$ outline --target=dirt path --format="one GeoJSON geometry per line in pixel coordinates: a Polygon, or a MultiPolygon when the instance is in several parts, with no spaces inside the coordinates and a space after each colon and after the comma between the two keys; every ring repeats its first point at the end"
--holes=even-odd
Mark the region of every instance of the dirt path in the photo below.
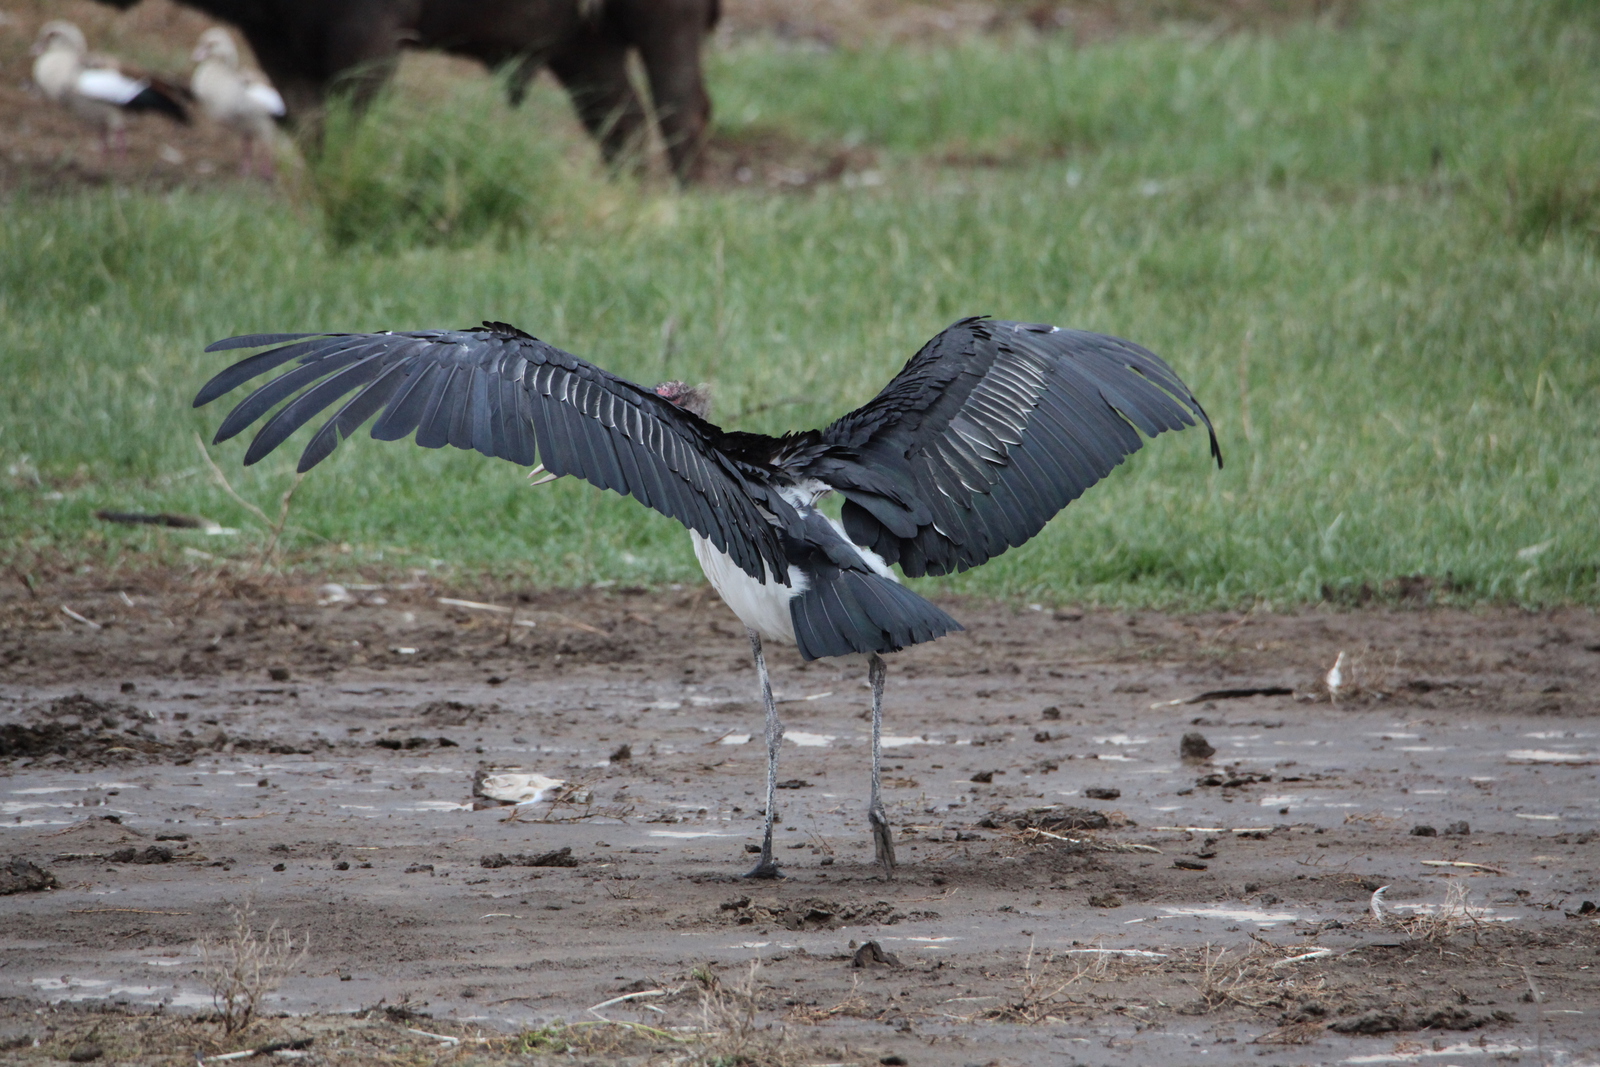
{"type": "Polygon", "coordinates": [[[736,620],[702,591],[603,590],[530,596],[461,592],[517,612],[440,604],[435,587],[225,589],[171,579],[104,588],[89,583],[0,600],[0,851],[51,872],[59,888],[0,897],[0,1055],[36,1063],[97,1041],[116,1062],[192,1062],[194,1047],[220,1048],[220,1029],[177,1010],[211,1005],[195,942],[227,931],[227,904],[252,897],[260,922],[311,935],[311,951],[270,1002],[273,1033],[316,1037],[311,1057],[341,1063],[435,1055],[445,1044],[406,1031],[505,1034],[551,1022],[607,1019],[694,1031],[581,1028],[591,1055],[662,1063],[689,1047],[773,1063],[1056,1064],[1597,1062],[1600,1051],[1600,858],[1600,623],[1590,612],[1434,611],[1178,616],[950,605],[969,632],[893,657],[889,686],[888,795],[900,842],[900,877],[886,883],[872,865],[865,823],[867,694],[860,666],[772,657],[786,724],[779,883],[741,880],[760,827],[762,755],[752,673],[736,620]],[[562,779],[565,803],[475,807],[473,781],[487,771],[562,779]],[[483,866],[485,857],[553,853],[576,866],[483,866]],[[1205,762],[1179,760],[1180,738],[1196,731],[1217,751],[1205,762]],[[1266,687],[1288,694],[1182,702],[1209,691],[1266,687]],[[1323,678],[1344,650],[1342,699],[1330,704],[1323,678]]]}

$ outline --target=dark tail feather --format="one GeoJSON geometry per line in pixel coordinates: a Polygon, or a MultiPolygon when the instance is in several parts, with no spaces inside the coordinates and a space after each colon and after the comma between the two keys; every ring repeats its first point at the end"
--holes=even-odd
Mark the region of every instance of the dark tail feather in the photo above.
{"type": "Polygon", "coordinates": [[[789,603],[800,653],[806,660],[859,652],[893,652],[964,628],[939,608],[898,583],[874,573],[826,567],[810,572],[808,589],[789,603]]]}
{"type": "Polygon", "coordinates": [[[128,111],[155,111],[183,124],[188,124],[190,120],[188,101],[191,95],[187,90],[159,79],[152,79],[150,84],[125,105],[128,111]]]}

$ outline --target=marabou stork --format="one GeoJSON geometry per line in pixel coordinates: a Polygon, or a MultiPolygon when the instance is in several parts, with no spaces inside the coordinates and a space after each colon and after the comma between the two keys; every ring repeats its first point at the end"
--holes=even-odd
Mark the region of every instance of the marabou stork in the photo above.
{"type": "Polygon", "coordinates": [[[273,346],[222,371],[198,392],[196,407],[292,360],[298,365],[247,395],[222,422],[214,441],[227,441],[286,400],[255,436],[243,462],[255,464],[320,412],[355,391],[309,440],[297,468],[307,472],[373,416],[373,438],[472,449],[556,476],[572,475],[634,498],[689,527],[697,558],[712,585],[747,628],[766,717],[767,781],[764,837],[754,877],[778,877],[771,849],[779,748],[783,736],[763,655],[763,639],[794,643],[804,659],[865,652],[872,695],[872,777],[868,814],[879,862],[888,876],[895,866],[892,834],[880,799],[881,723],[886,654],[962,628],[938,607],[897,583],[892,565],[911,576],[939,575],[974,567],[1036,535],[1049,519],[1143,444],[1141,436],[1205,423],[1213,457],[1222,464],[1216,436],[1199,402],[1163,360],[1135,344],[1113,337],[1034,324],[967,317],[930,340],[876,398],[827,427],[775,437],[721,429],[709,421],[709,394],[676,381],[649,388],[630,382],[501,322],[461,331],[249,335],[215,342],[206,351],[273,346]],[[832,491],[844,496],[841,523],[816,510],[818,500],[832,491]]]}

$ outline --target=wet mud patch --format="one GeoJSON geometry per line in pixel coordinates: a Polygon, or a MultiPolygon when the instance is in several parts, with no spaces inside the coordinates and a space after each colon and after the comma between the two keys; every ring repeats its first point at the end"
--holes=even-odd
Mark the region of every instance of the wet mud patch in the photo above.
{"type": "MultiPolygon", "coordinates": [[[[0,965],[1,1028],[97,1004],[184,1017],[210,1009],[194,945],[229,930],[229,906],[251,893],[263,923],[312,937],[313,953],[270,1002],[325,1031],[367,1032],[361,1009],[404,1004],[424,1032],[584,1048],[571,1019],[657,1028],[704,1030],[701,994],[723,996],[718,1033],[795,1031],[814,1062],[1051,1065],[1082,1038],[1117,1063],[1263,1062],[1256,1052],[1286,1048],[1292,1062],[1336,1062],[1389,1050],[1396,1040],[1479,1047],[1532,1062],[1541,1041],[1575,1059],[1600,1045],[1596,862],[1600,628],[1591,612],[1320,611],[1186,616],[947,602],[968,632],[893,657],[885,729],[885,795],[901,865],[891,882],[875,866],[865,815],[869,695],[859,666],[768,656],[786,728],[775,845],[786,879],[757,885],[739,878],[761,833],[765,754],[747,649],[730,614],[699,590],[608,589],[554,592],[350,580],[341,602],[313,583],[208,584],[158,574],[98,583],[81,577],[0,589],[0,724],[89,738],[58,753],[0,757],[0,850],[54,876],[57,887],[8,895],[0,965]],[[506,628],[505,613],[466,610],[439,599],[510,605],[538,626],[506,628]],[[1329,695],[1324,679],[1341,650],[1355,691],[1329,695]],[[493,805],[474,795],[490,774],[522,787],[493,805]],[[551,854],[577,866],[522,866],[551,854]]],[[[637,1047],[641,1064],[686,1053],[637,1047]]]]}

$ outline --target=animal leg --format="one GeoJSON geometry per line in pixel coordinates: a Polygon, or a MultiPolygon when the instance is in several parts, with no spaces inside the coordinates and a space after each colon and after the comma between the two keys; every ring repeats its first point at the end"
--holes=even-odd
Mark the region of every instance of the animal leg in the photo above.
{"type": "Polygon", "coordinates": [[[523,55],[515,60],[515,64],[507,80],[508,101],[511,107],[519,107],[526,97],[529,85],[544,64],[530,55],[523,55]]]}
{"type": "Polygon", "coordinates": [[[773,857],[772,846],[773,828],[776,816],[776,786],[779,751],[784,731],[778,716],[759,634],[749,629],[749,638],[758,672],[765,711],[765,736],[768,757],[765,826],[760,858],[756,866],[745,877],[770,879],[783,877],[773,857]]]}
{"type": "Polygon", "coordinates": [[[705,87],[701,61],[701,48],[710,29],[705,0],[654,0],[646,5],[634,4],[632,40],[636,42],[648,76],[656,118],[676,178],[683,183],[693,182],[698,175],[713,106],[705,87]]]}
{"type": "Polygon", "coordinates": [[[645,127],[645,111],[628,77],[625,45],[597,33],[583,33],[551,59],[549,66],[566,90],[588,132],[598,140],[607,163],[619,167],[642,158],[645,127]]]}
{"type": "Polygon", "coordinates": [[[881,655],[869,652],[869,679],[872,691],[872,754],[871,793],[868,814],[874,841],[877,862],[882,866],[886,878],[892,878],[896,865],[892,831],[881,802],[881,733],[882,701],[886,676],[886,666],[881,655]]]}

